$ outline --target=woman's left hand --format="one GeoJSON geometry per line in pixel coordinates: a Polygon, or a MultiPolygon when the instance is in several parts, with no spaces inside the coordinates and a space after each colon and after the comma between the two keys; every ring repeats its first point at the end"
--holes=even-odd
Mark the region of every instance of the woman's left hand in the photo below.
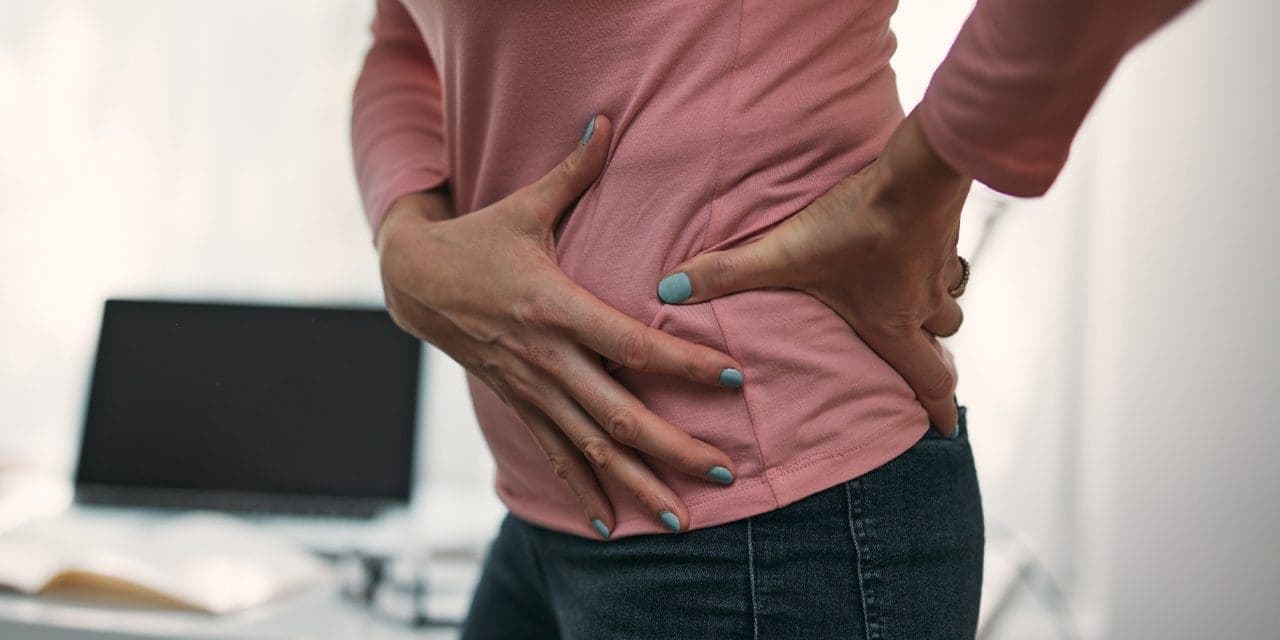
{"type": "Polygon", "coordinates": [[[798,289],[815,297],[842,316],[852,329],[903,377],[917,395],[935,427],[950,437],[959,419],[954,401],[955,375],[930,337],[954,335],[962,323],[962,312],[952,293],[961,284],[964,269],[956,253],[960,211],[971,183],[941,160],[929,146],[913,113],[897,128],[879,159],[840,183],[801,211],[747,246],[701,254],[676,267],[658,284],[659,295],[667,303],[695,303],[749,289],[776,287],[798,289]]]}

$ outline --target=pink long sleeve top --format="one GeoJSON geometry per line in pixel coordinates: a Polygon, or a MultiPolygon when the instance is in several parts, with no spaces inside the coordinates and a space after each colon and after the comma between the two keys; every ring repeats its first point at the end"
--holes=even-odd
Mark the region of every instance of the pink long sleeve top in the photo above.
{"type": "MultiPolygon", "coordinates": [[[[625,369],[611,372],[656,414],[732,456],[739,476],[731,487],[692,478],[650,459],[655,472],[685,500],[694,529],[761,514],[866,473],[909,449],[930,426],[910,387],[827,306],[796,290],[756,290],[693,305],[663,305],[654,290],[661,274],[696,253],[743,244],[793,214],[872,160],[904,116],[889,63],[896,44],[888,25],[897,1],[620,0],[612,2],[537,0],[515,7],[489,0],[378,0],[371,47],[355,91],[352,133],[356,171],[369,221],[376,231],[390,203],[402,195],[448,184],[459,215],[482,208],[540,177],[573,149],[591,115],[606,114],[616,128],[603,175],[568,214],[556,250],[563,271],[604,302],[667,333],[725,351],[745,366],[742,390],[715,389],[625,369]]],[[[1001,191],[1018,195],[1043,194],[1061,169],[1078,126],[1123,53],[1183,8],[1190,0],[980,0],[919,106],[926,137],[951,166],[1001,191]]],[[[517,417],[474,377],[470,386],[477,417],[497,464],[496,489],[513,514],[545,527],[595,537],[586,517],[517,417]]],[[[603,486],[617,510],[614,537],[666,531],[626,489],[605,477],[603,486]]]]}

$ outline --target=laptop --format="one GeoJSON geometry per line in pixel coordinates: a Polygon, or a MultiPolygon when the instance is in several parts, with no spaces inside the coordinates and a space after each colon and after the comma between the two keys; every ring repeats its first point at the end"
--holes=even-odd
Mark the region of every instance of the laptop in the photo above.
{"type": "Polygon", "coordinates": [[[285,306],[113,299],[106,301],[74,480],[77,511],[128,517],[171,513],[181,510],[212,510],[245,515],[322,552],[366,547],[387,533],[375,530],[403,517],[411,497],[422,350],[419,342],[399,329],[383,309],[285,306]]]}

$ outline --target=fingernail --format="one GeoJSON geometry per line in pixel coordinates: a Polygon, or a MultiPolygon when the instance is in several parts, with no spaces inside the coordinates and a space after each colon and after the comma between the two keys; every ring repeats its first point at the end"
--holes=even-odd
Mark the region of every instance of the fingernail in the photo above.
{"type": "Polygon", "coordinates": [[[725,485],[733,484],[734,479],[733,474],[726,468],[722,466],[715,466],[710,469],[706,475],[710,479],[725,485]]]}
{"type": "Polygon", "coordinates": [[[586,145],[593,135],[595,127],[596,117],[592,116],[581,139],[581,145],[586,145]]]}
{"type": "Polygon", "coordinates": [[[603,539],[609,539],[611,535],[611,531],[601,519],[592,519],[592,526],[603,539]]]}
{"type": "Polygon", "coordinates": [[[719,379],[719,383],[723,386],[736,389],[743,387],[743,375],[741,371],[735,368],[725,368],[720,374],[719,379]]]}
{"type": "Polygon", "coordinates": [[[678,272],[664,278],[659,282],[658,289],[658,295],[663,302],[670,304],[674,304],[682,302],[690,297],[692,293],[691,281],[687,274],[683,272],[678,272]]]}
{"type": "Polygon", "coordinates": [[[949,438],[949,440],[953,441],[957,439],[959,435],[960,431],[960,427],[958,423],[954,426],[949,438]]]}
{"type": "Polygon", "coordinates": [[[664,511],[659,514],[659,517],[663,524],[674,533],[680,533],[680,523],[678,517],[670,511],[664,511]]]}

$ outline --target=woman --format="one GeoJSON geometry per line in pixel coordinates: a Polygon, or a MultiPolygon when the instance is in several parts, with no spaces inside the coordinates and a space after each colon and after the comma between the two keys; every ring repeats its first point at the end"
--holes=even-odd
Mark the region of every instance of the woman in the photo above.
{"type": "Polygon", "coordinates": [[[972,636],[977,618],[983,543],[981,507],[963,415],[953,401],[954,369],[934,338],[958,331],[967,266],[955,254],[959,210],[973,178],[1015,196],[1042,194],[1057,175],[1079,123],[1124,52],[1187,4],[1186,0],[1044,2],[980,1],[919,107],[904,120],[889,62],[896,43],[887,25],[896,2],[529,2],[521,5],[453,0],[379,0],[372,46],[356,90],[352,136],[357,172],[379,253],[388,306],[401,327],[445,351],[468,369],[477,416],[498,466],[497,490],[511,512],[493,545],[463,634],[467,638],[956,638],[972,636]]]}

